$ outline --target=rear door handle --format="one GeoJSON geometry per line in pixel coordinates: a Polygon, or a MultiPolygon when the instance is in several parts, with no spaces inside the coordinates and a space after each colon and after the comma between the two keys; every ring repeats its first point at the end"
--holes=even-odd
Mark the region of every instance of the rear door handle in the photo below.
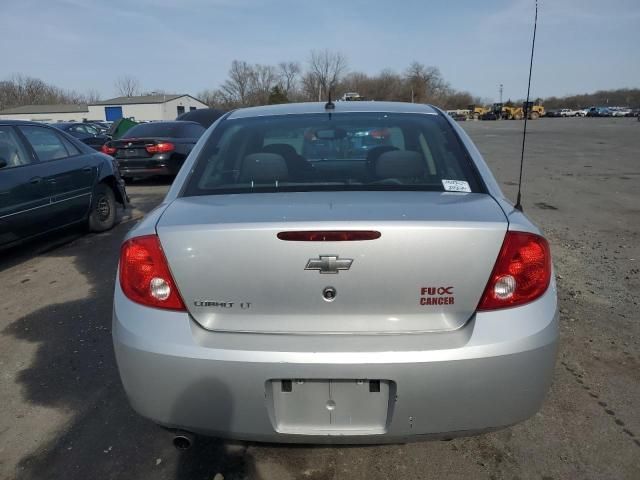
{"type": "Polygon", "coordinates": [[[42,183],[43,179],[42,177],[33,177],[28,181],[32,184],[38,184],[42,183]]]}
{"type": "Polygon", "coordinates": [[[45,182],[48,184],[52,184],[52,185],[57,183],[56,179],[51,178],[53,179],[49,179],[45,182]]]}
{"type": "Polygon", "coordinates": [[[92,168],[91,166],[87,166],[83,168],[82,171],[88,173],[92,172],[92,168]]]}

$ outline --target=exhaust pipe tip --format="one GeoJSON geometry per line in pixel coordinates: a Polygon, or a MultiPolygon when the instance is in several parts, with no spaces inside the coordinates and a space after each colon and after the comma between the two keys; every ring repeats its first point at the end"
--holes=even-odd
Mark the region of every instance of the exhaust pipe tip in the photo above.
{"type": "Polygon", "coordinates": [[[176,432],[173,439],[173,444],[175,448],[182,451],[187,450],[191,448],[194,442],[194,438],[193,434],[186,432],[176,432]]]}

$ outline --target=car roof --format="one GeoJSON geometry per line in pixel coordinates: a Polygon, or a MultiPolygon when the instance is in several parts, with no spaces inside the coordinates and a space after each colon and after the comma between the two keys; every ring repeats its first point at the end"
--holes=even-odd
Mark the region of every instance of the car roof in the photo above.
{"type": "Polygon", "coordinates": [[[326,102],[289,103],[285,104],[271,105],[238,109],[230,113],[227,119],[247,118],[265,116],[324,113],[360,113],[364,112],[403,113],[429,114],[437,115],[439,111],[430,105],[414,103],[392,102],[364,101],[334,101],[335,108],[331,110],[325,109],[326,102]]]}
{"type": "Polygon", "coordinates": [[[22,126],[26,125],[41,126],[49,126],[47,123],[41,122],[23,120],[1,119],[0,120],[0,124],[3,125],[7,125],[22,126]]]}

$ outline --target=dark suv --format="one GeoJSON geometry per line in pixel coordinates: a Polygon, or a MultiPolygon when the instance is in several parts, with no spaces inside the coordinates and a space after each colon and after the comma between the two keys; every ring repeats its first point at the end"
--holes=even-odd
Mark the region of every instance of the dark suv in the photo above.
{"type": "Polygon", "coordinates": [[[117,202],[125,207],[128,201],[123,182],[112,159],[104,154],[97,152],[73,137],[57,129],[38,123],[8,120],[0,122],[0,246],[6,246],[68,225],[84,223],[92,231],[103,231],[113,227],[117,219],[117,202]]]}

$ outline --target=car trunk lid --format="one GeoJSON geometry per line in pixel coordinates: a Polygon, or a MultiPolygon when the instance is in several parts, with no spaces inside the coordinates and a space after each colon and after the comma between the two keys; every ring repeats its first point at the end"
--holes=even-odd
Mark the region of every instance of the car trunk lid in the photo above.
{"type": "Polygon", "coordinates": [[[115,158],[120,160],[148,158],[152,157],[153,153],[148,152],[146,147],[168,142],[175,143],[175,139],[171,138],[166,138],[154,137],[152,138],[128,138],[112,141],[111,145],[116,148],[115,158]]]}
{"type": "Polygon", "coordinates": [[[207,196],[179,198],[166,209],[157,226],[157,231],[174,278],[191,316],[205,328],[213,330],[277,333],[392,333],[454,330],[465,324],[474,313],[498,255],[507,227],[505,215],[490,195],[431,192],[297,192],[207,196]],[[378,239],[352,241],[289,241],[278,238],[278,233],[303,231],[371,231],[381,233],[378,239]],[[327,288],[333,289],[335,298],[327,298],[327,288]]]}

